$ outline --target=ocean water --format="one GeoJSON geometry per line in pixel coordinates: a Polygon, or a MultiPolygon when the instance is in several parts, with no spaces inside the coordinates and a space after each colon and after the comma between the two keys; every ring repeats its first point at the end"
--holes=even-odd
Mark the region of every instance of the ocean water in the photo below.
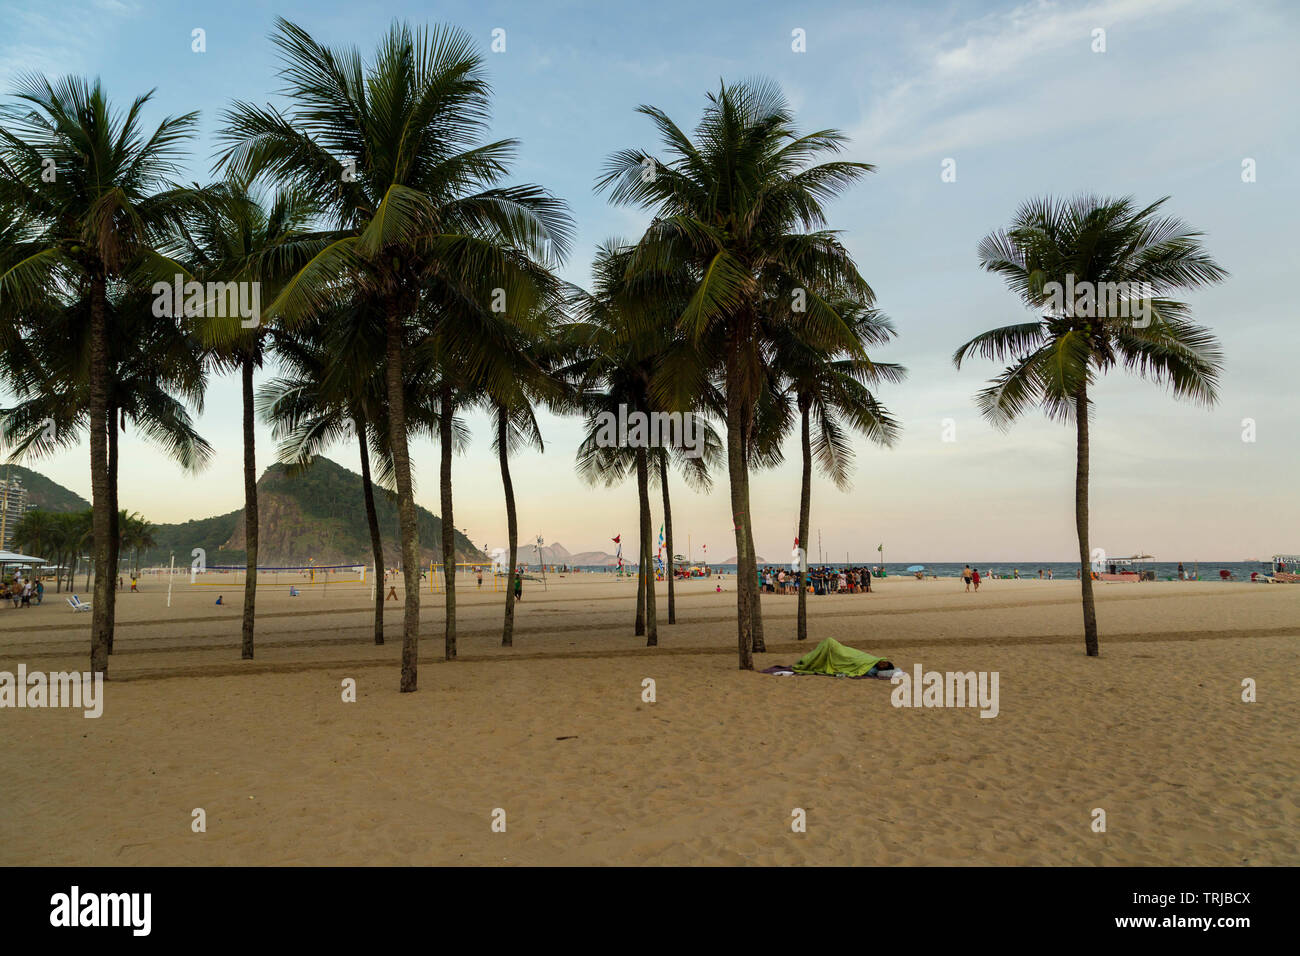
{"type": "MultiPolygon", "coordinates": [[[[1022,579],[1037,579],[1040,568],[1045,580],[1049,567],[1053,572],[1054,578],[1074,580],[1078,562],[984,561],[971,560],[970,566],[979,570],[982,577],[988,578],[993,574],[1010,577],[1017,568],[1022,579]]],[[[1226,570],[1233,576],[1226,580],[1249,581],[1251,572],[1267,573],[1271,564],[1266,559],[1260,562],[1227,561],[1223,562],[1187,560],[1183,562],[1188,576],[1198,574],[1198,580],[1224,580],[1219,571],[1226,570]]],[[[918,564],[925,565],[925,576],[959,577],[963,567],[962,563],[912,561],[904,562],[888,561],[885,566],[888,577],[912,576],[905,568],[918,564]]],[[[1116,570],[1155,570],[1157,580],[1178,580],[1178,562],[1151,561],[1140,565],[1134,564],[1116,570]]],[[[735,574],[736,565],[710,565],[711,571],[735,574]]],[[[847,566],[842,562],[814,563],[810,566],[838,569],[847,566]]],[[[597,573],[614,573],[615,569],[598,567],[580,569],[597,573]]],[[[789,569],[788,564],[767,563],[760,568],[789,569]]],[[[868,563],[874,568],[876,563],[869,560],[861,562],[854,561],[850,567],[868,563]]],[[[625,571],[634,572],[635,566],[625,565],[625,571]]]]}

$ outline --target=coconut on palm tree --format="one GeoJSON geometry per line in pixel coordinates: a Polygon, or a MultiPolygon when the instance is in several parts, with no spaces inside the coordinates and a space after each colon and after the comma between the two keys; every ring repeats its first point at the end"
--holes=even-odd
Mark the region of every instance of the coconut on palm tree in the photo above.
{"type": "MultiPolygon", "coordinates": [[[[870,305],[872,292],[835,232],[826,229],[824,203],[873,169],[869,164],[841,160],[815,161],[844,149],[845,137],[833,129],[800,134],[786,100],[774,84],[763,81],[721,86],[710,98],[693,137],[686,134],[661,109],[644,105],[639,111],[651,118],[663,142],[664,157],[630,148],[611,155],[597,188],[609,190],[612,202],[640,206],[655,215],[629,262],[629,277],[664,275],[668,264],[678,263],[690,273],[693,289],[675,322],[707,368],[715,371],[725,396],[728,471],[738,559],[738,666],[752,670],[752,652],[764,649],[749,491],[749,452],[753,445],[756,407],[764,386],[762,301],[776,288],[798,290],[803,299],[802,322],[809,342],[822,350],[859,355],[861,348],[847,320],[815,290],[825,288],[843,289],[870,305]]],[[[660,378],[660,389],[680,387],[670,378],[660,378]]]]}
{"type": "Polygon", "coordinates": [[[958,369],[971,356],[1011,363],[976,396],[983,417],[1002,430],[1031,407],[1040,406],[1050,419],[1074,426],[1076,433],[1075,513],[1079,552],[1086,655],[1099,655],[1089,537],[1090,386],[1102,375],[1119,366],[1172,391],[1173,395],[1208,406],[1216,401],[1223,356],[1213,332],[1191,321],[1191,306],[1170,296],[1225,280],[1228,274],[1206,251],[1199,232],[1161,210],[1168,196],[1142,208],[1128,197],[1117,199],[1083,195],[1068,199],[1048,197],[1027,201],[1015,214],[1009,226],[987,235],[978,246],[982,268],[1000,276],[1025,305],[1041,314],[1033,320],[992,329],[964,343],[952,357],[958,369]]]}

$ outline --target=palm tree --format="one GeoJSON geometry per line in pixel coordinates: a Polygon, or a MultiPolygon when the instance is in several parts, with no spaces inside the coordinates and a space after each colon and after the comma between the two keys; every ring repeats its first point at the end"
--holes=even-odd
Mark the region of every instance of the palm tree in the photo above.
{"type": "MultiPolygon", "coordinates": [[[[107,377],[109,418],[108,443],[108,481],[110,501],[117,501],[119,435],[130,425],[188,472],[198,472],[208,463],[214,450],[195,430],[190,410],[201,411],[205,378],[197,344],[178,321],[153,315],[153,295],[119,282],[111,289],[103,314],[116,333],[109,344],[107,377]]],[[[46,456],[77,444],[88,424],[92,310],[84,296],[66,307],[49,307],[41,313],[39,334],[28,336],[20,350],[11,348],[0,365],[0,374],[20,401],[0,411],[0,439],[12,448],[9,460],[46,456]]],[[[121,540],[120,513],[108,524],[115,539],[108,548],[108,565],[102,576],[115,583],[121,540]]],[[[106,653],[112,654],[113,642],[110,632],[106,653]]]]}
{"type": "MultiPolygon", "coordinates": [[[[629,278],[664,274],[666,264],[680,263],[694,279],[691,294],[675,323],[709,369],[715,370],[725,390],[728,470],[738,557],[738,644],[740,669],[753,669],[752,651],[764,649],[749,494],[749,454],[753,443],[756,407],[764,380],[761,302],[776,290],[803,295],[805,337],[819,349],[859,356],[860,347],[844,317],[814,291],[820,288],[842,289],[870,305],[872,292],[834,232],[825,229],[823,203],[872,170],[866,163],[836,161],[810,165],[813,160],[842,149],[846,138],[832,129],[800,135],[789,107],[777,87],[764,81],[722,86],[710,98],[692,140],[660,108],[642,106],[663,139],[667,161],[635,148],[611,155],[597,188],[610,190],[611,201],[651,209],[655,215],[629,264],[629,278]]],[[[681,387],[677,376],[658,376],[656,390],[671,391],[681,387]]]]}
{"type": "MultiPolygon", "coordinates": [[[[797,640],[807,639],[806,551],[809,535],[812,466],[814,459],[840,490],[847,490],[855,452],[847,429],[857,430],[873,443],[888,447],[895,441],[900,428],[889,412],[877,399],[871,388],[880,382],[901,382],[907,373],[901,366],[850,356],[837,358],[809,345],[801,336],[802,327],[783,314],[783,304],[777,306],[771,336],[774,343],[770,366],[781,385],[781,398],[793,403],[799,418],[802,469],[800,507],[797,537],[800,556],[797,623],[797,640]]],[[[863,347],[884,344],[896,334],[890,321],[877,311],[850,301],[834,301],[835,308],[850,323],[863,347]]]]}
{"type": "Polygon", "coordinates": [[[91,671],[106,674],[113,629],[115,597],[110,576],[117,504],[110,477],[110,354],[109,287],[136,271],[154,277],[174,274],[179,268],[159,254],[181,220],[198,202],[193,191],[171,186],[168,180],[177,173],[183,145],[195,132],[196,113],[165,119],[148,135],[141,126],[142,113],[152,94],[136,97],[124,114],[114,110],[100,83],[70,76],[54,82],[31,74],[20,81],[15,93],[17,102],[0,109],[0,207],[18,211],[32,231],[7,252],[0,278],[0,313],[41,300],[49,288],[73,290],[87,298],[90,311],[88,409],[96,577],[92,616],[91,671]]]}
{"type": "Polygon", "coordinates": [[[122,510],[119,517],[119,526],[121,530],[121,546],[134,550],[134,559],[132,567],[137,576],[141,570],[139,557],[141,549],[147,549],[157,545],[153,533],[157,529],[140,514],[122,510]]]}
{"type": "Polygon", "coordinates": [[[45,552],[53,546],[56,538],[57,515],[44,509],[35,508],[24,513],[13,526],[12,535],[12,544],[15,550],[29,552],[34,556],[43,557],[45,552]]]}
{"type": "Polygon", "coordinates": [[[419,555],[404,392],[403,353],[430,333],[422,324],[460,310],[483,310],[500,297],[518,310],[535,295],[531,283],[508,253],[509,248],[540,252],[549,239],[558,254],[568,245],[568,222],[557,203],[536,186],[499,187],[515,147],[513,140],[484,143],[490,93],[481,57],[466,34],[451,27],[415,30],[395,22],[369,65],[355,49],[328,49],[289,21],[278,18],[273,40],[281,51],[288,111],[238,102],[228,113],[221,164],[231,172],[256,174],[299,187],[320,199],[333,231],[312,259],[290,280],[267,311],[290,323],[339,300],[361,297],[384,316],[385,368],[390,444],[397,493],[405,591],[401,691],[418,689],[419,555]]]}
{"type": "MultiPolygon", "coordinates": [[[[253,189],[251,178],[232,177],[209,188],[209,203],[194,216],[188,231],[190,259],[200,280],[233,284],[257,291],[257,296],[241,293],[241,299],[257,304],[262,296],[273,297],[286,279],[308,261],[321,240],[306,230],[317,208],[303,191],[289,189],[266,200],[253,189]]],[[[242,401],[243,459],[246,569],[241,634],[241,659],[253,659],[257,579],[259,524],[254,416],[254,372],[264,364],[270,326],[262,324],[260,313],[247,319],[226,307],[229,303],[207,302],[198,323],[211,360],[217,368],[236,368],[240,374],[242,401]]]]}
{"type": "Polygon", "coordinates": [[[641,305],[624,280],[632,248],[619,240],[610,240],[599,247],[593,265],[594,285],[591,293],[572,287],[569,304],[577,320],[565,330],[566,341],[575,358],[562,373],[577,385],[587,430],[578,450],[576,467],[583,480],[613,486],[634,473],[637,481],[639,542],[637,607],[634,634],[647,636],[647,646],[658,645],[656,597],[651,565],[649,478],[649,455],[644,443],[636,444],[611,434],[610,421],[627,421],[631,415],[644,415],[656,410],[650,399],[650,385],[665,342],[664,328],[643,320],[638,310],[641,305]]]}
{"type": "Polygon", "coordinates": [[[1190,321],[1191,307],[1168,296],[1224,280],[1229,274],[1211,258],[1200,241],[1202,234],[1160,211],[1168,196],[1140,209],[1130,197],[1116,199],[1084,195],[1069,199],[1047,197],[1026,202],[1014,215],[1010,227],[988,234],[978,246],[982,268],[1000,276],[1029,308],[1045,310],[1040,318],[990,330],[963,344],[953,356],[956,367],[975,353],[986,359],[1011,362],[976,398],[984,418],[1002,430],[1034,404],[1041,406],[1050,419],[1075,426],[1077,447],[1075,500],[1086,654],[1099,655],[1089,541],[1089,385],[1117,364],[1206,407],[1215,403],[1223,356],[1213,332],[1190,321]]]}
{"type": "MultiPolygon", "coordinates": [[[[386,564],[375,502],[371,462],[372,450],[378,459],[381,485],[391,484],[392,460],[388,451],[383,366],[383,317],[362,307],[335,308],[291,330],[273,331],[273,347],[283,374],[258,389],[257,411],[272,427],[279,463],[304,467],[336,441],[356,438],[359,448],[364,500],[376,577],[373,638],[378,646],[384,644],[383,619],[384,610],[383,575],[386,564]]],[[[420,409],[420,402],[407,391],[407,409],[420,409]]],[[[433,422],[416,421],[416,426],[427,433],[433,431],[433,422]]],[[[417,431],[408,420],[408,435],[417,431]]]]}

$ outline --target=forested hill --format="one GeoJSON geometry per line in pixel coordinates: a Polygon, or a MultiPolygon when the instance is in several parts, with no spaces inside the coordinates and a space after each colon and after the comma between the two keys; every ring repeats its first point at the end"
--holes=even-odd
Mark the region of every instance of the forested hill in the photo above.
{"type": "MultiPolygon", "coordinates": [[[[292,469],[279,464],[268,467],[258,482],[259,504],[259,564],[263,566],[308,564],[372,563],[372,553],[365,509],[361,476],[326,458],[319,457],[306,469],[292,469]]],[[[178,564],[190,564],[193,548],[204,548],[209,564],[242,564],[245,560],[244,514],[242,509],[222,515],[178,524],[160,525],[154,533],[155,544],[144,561],[148,564],[165,563],[173,550],[178,564]]],[[[395,499],[377,486],[374,493],[386,561],[391,567],[400,564],[400,543],[395,499]]],[[[417,505],[421,561],[441,560],[442,519],[417,505]]],[[[455,533],[455,549],[460,560],[488,560],[463,534],[455,533]]]]}
{"type": "Polygon", "coordinates": [[[39,473],[18,465],[0,465],[0,481],[7,474],[12,479],[19,479],[27,492],[27,505],[51,512],[64,513],[89,510],[91,503],[79,495],[39,473]]]}

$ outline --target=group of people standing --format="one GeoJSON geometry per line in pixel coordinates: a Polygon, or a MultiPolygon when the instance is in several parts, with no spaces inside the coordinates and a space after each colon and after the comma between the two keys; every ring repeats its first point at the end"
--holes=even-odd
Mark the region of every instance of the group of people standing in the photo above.
{"type": "Polygon", "coordinates": [[[44,586],[40,579],[32,580],[24,580],[21,575],[15,575],[5,588],[5,593],[14,607],[29,607],[34,604],[39,606],[43,601],[44,586]]]}
{"type": "MultiPolygon", "coordinates": [[[[804,577],[804,585],[814,594],[843,593],[870,593],[873,574],[871,567],[861,567],[836,569],[831,567],[810,568],[804,577]]],[[[769,567],[759,572],[760,583],[764,591],[772,593],[797,594],[800,583],[800,573],[782,568],[774,570],[769,567]]]]}

